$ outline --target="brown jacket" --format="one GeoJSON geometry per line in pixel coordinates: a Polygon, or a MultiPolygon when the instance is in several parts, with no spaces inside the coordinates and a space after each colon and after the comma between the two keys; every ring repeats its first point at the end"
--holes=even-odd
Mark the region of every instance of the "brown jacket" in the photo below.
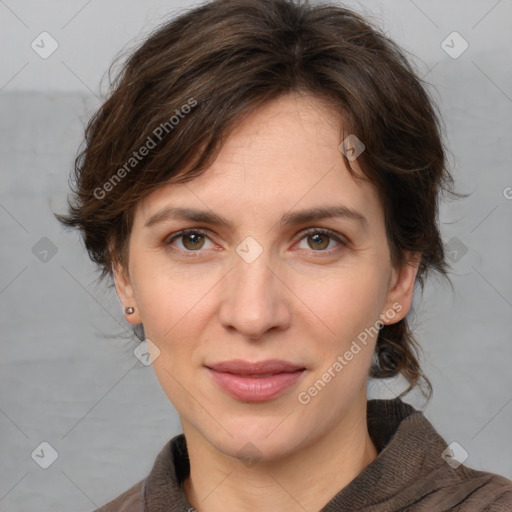
{"type": "MultiPolygon", "coordinates": [[[[436,432],[424,415],[399,399],[391,400],[368,400],[368,426],[370,435],[379,452],[378,457],[361,472],[358,476],[327,503],[321,512],[357,511],[362,512],[442,512],[446,511],[469,512],[512,512],[512,481],[497,475],[468,468],[446,455],[447,444],[436,432]]],[[[180,483],[189,473],[190,468],[184,435],[180,434],[169,441],[159,454],[149,475],[116,498],[94,512],[191,512],[195,510],[188,502],[180,483]]]]}

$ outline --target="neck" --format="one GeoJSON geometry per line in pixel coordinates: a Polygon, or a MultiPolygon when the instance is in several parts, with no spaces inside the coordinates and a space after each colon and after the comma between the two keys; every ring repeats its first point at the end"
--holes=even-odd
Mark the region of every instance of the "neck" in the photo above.
{"type": "Polygon", "coordinates": [[[368,433],[366,419],[366,401],[363,407],[359,407],[355,414],[346,417],[325,435],[286,457],[270,460],[262,460],[249,468],[239,460],[218,451],[209,443],[189,424],[183,424],[189,454],[191,473],[183,483],[186,496],[192,506],[200,512],[217,512],[231,510],[255,512],[273,510],[288,512],[306,510],[320,510],[343,488],[347,485],[369,464],[377,457],[377,451],[368,433]]]}

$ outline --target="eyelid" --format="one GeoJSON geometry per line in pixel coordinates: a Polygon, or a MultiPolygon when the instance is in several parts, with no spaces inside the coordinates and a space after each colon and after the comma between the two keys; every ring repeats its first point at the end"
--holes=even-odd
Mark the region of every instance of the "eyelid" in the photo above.
{"type": "MultiPolygon", "coordinates": [[[[189,234],[195,233],[200,234],[210,239],[211,232],[207,229],[201,228],[187,228],[179,231],[175,232],[168,236],[164,240],[164,245],[169,245],[175,240],[185,236],[189,234]]],[[[195,251],[186,251],[189,252],[193,252],[195,251]]],[[[197,253],[201,251],[196,251],[197,253]]]]}
{"type": "MultiPolygon", "coordinates": [[[[345,236],[330,229],[318,227],[313,227],[301,231],[298,236],[299,237],[297,241],[300,241],[311,234],[318,234],[316,233],[324,234],[337,241],[342,246],[349,247],[350,241],[345,236]]],[[[200,234],[211,240],[210,235],[212,234],[210,230],[205,228],[186,228],[167,236],[164,240],[164,245],[166,246],[171,245],[173,241],[192,233],[200,234]]],[[[329,250],[316,251],[312,250],[312,252],[316,252],[320,254],[324,253],[328,254],[337,249],[331,249],[329,250]]],[[[184,251],[180,249],[175,249],[176,251],[188,253],[197,253],[204,252],[200,250],[194,251],[184,251]]]]}
{"type": "MultiPolygon", "coordinates": [[[[335,239],[343,245],[348,245],[350,242],[347,237],[339,233],[327,228],[317,228],[308,228],[307,230],[300,233],[300,240],[310,234],[314,234],[318,233],[325,234],[329,236],[334,239],[335,239]]],[[[327,252],[325,251],[316,251],[319,252],[327,252]]]]}

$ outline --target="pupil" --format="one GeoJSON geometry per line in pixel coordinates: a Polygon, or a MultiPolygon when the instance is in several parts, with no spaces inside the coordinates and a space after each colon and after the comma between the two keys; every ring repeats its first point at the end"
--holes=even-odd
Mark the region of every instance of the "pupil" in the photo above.
{"type": "Polygon", "coordinates": [[[192,233],[192,234],[187,235],[185,238],[186,243],[190,245],[188,246],[199,246],[200,244],[200,237],[201,239],[202,235],[192,233]]]}
{"type": "Polygon", "coordinates": [[[318,244],[320,243],[322,249],[325,245],[325,241],[324,240],[324,244],[321,244],[322,239],[327,237],[326,235],[319,233],[318,234],[312,235],[311,238],[313,238],[313,242],[317,247],[318,249],[318,244]]]}

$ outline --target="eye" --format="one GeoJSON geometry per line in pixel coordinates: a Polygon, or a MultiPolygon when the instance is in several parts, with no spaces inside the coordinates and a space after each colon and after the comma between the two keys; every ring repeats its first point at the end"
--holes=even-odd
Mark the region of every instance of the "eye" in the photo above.
{"type": "Polygon", "coordinates": [[[334,232],[330,230],[322,228],[312,228],[305,232],[300,240],[307,240],[308,246],[310,246],[305,249],[311,249],[315,252],[330,252],[325,250],[329,247],[330,243],[334,240],[339,244],[343,246],[348,246],[348,242],[345,241],[341,238],[334,232]]]}
{"type": "MultiPolygon", "coordinates": [[[[201,229],[186,229],[178,232],[167,238],[164,243],[167,246],[175,246],[175,241],[180,239],[181,247],[178,246],[175,250],[187,253],[198,252],[202,249],[208,249],[205,246],[205,241],[212,243],[208,236],[208,232],[201,229]]],[[[312,228],[305,232],[301,237],[300,241],[309,239],[306,249],[310,249],[316,252],[330,252],[329,247],[333,241],[337,242],[340,246],[348,246],[348,242],[341,238],[334,232],[330,230],[322,228],[312,228]]]]}
{"type": "Polygon", "coordinates": [[[170,237],[166,239],[165,244],[166,245],[172,246],[176,239],[181,239],[182,247],[177,248],[184,252],[198,252],[198,250],[204,248],[205,240],[210,240],[207,236],[207,232],[203,230],[199,229],[188,229],[177,232],[170,237]]]}

